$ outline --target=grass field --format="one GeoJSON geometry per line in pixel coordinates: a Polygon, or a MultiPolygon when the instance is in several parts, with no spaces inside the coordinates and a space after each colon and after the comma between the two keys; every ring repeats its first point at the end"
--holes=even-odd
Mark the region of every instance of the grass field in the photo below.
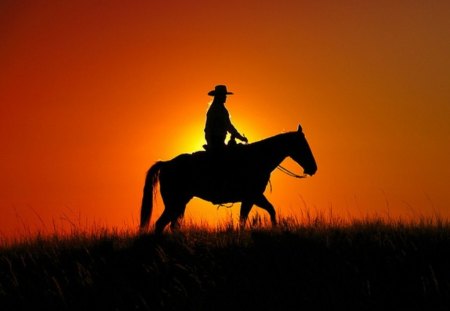
{"type": "Polygon", "coordinates": [[[409,223],[375,218],[351,221],[347,223],[316,218],[306,222],[283,218],[276,230],[265,226],[259,217],[253,217],[249,228],[239,231],[231,222],[216,229],[202,228],[189,223],[179,232],[158,237],[151,234],[140,234],[98,229],[92,232],[76,232],[70,235],[38,236],[0,247],[0,310],[95,310],[329,310],[340,308],[364,310],[450,310],[450,222],[437,219],[423,219],[409,223]]]}

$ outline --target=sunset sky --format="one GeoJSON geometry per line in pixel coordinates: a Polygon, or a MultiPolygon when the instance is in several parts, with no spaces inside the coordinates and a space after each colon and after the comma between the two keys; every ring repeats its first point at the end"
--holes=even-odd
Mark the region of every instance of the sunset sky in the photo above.
{"type": "MultiPolygon", "coordinates": [[[[372,215],[415,217],[434,215],[450,218],[450,1],[305,1],[297,0],[157,1],[79,0],[75,1],[3,0],[0,4],[0,238],[73,226],[100,226],[131,228],[137,226],[145,172],[156,160],[168,160],[181,153],[201,150],[203,142],[205,117],[211,98],[206,94],[217,84],[226,84],[234,94],[226,102],[234,124],[252,142],[283,132],[295,130],[300,122],[317,160],[318,172],[313,178],[297,180],[275,170],[271,176],[272,190],[265,193],[280,214],[298,216],[308,210],[357,217],[372,215]]],[[[196,199],[187,206],[187,219],[216,223],[238,213],[238,205],[226,210],[196,199]]],[[[285,161],[286,166],[300,174],[301,169],[291,161],[285,161]]],[[[162,203],[159,198],[152,220],[161,214],[162,203]]]]}

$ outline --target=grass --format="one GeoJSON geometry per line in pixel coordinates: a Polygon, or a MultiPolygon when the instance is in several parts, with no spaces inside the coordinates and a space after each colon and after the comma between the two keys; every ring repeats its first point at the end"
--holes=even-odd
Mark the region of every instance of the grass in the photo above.
{"type": "Polygon", "coordinates": [[[47,310],[81,310],[88,309],[109,310],[281,310],[305,309],[324,310],[341,308],[365,310],[399,309],[418,310],[450,310],[450,223],[437,218],[406,222],[374,218],[368,218],[346,222],[320,216],[301,219],[283,218],[276,229],[268,227],[265,220],[257,215],[251,219],[249,228],[239,231],[231,221],[213,229],[187,223],[180,232],[159,237],[152,235],[99,229],[95,231],[74,233],[62,236],[35,236],[0,248],[0,310],[38,309],[47,310]]]}

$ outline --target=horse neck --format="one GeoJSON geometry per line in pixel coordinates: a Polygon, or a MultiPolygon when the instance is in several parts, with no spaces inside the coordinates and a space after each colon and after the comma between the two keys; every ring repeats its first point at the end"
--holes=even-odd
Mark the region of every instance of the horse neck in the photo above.
{"type": "Polygon", "coordinates": [[[290,141],[288,133],[271,137],[253,144],[259,155],[262,159],[264,157],[265,161],[264,162],[271,171],[275,169],[289,154],[289,143],[290,141]]]}

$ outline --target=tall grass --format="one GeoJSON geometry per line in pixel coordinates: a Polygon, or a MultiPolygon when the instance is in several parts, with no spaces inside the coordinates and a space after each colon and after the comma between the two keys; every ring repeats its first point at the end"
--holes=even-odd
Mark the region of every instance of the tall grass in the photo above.
{"type": "Polygon", "coordinates": [[[159,237],[150,233],[140,234],[133,230],[103,229],[74,231],[70,233],[28,237],[0,247],[0,310],[26,309],[67,310],[97,309],[104,310],[162,310],[325,309],[348,308],[370,310],[393,308],[413,310],[448,310],[450,306],[450,222],[440,218],[420,218],[408,221],[383,217],[368,217],[350,220],[337,218],[330,213],[322,214],[305,212],[301,217],[283,217],[276,228],[272,228],[265,217],[256,213],[250,220],[247,227],[242,229],[230,219],[213,227],[184,221],[182,230],[159,237]]]}

